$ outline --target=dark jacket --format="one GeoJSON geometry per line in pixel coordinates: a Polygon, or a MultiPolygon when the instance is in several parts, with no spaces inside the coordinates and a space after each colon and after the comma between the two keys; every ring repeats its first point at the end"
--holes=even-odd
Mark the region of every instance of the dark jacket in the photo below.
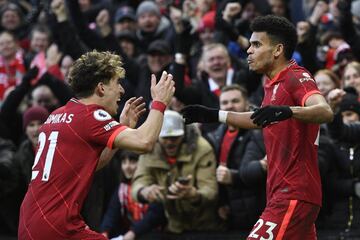
{"type": "Polygon", "coordinates": [[[360,237],[360,199],[355,194],[354,187],[354,183],[359,182],[360,180],[360,124],[356,123],[352,124],[344,124],[340,114],[337,114],[333,122],[328,125],[331,136],[335,138],[337,149],[339,156],[335,165],[336,179],[333,191],[334,202],[331,210],[331,215],[328,219],[327,224],[327,228],[338,229],[346,232],[350,232],[353,236],[360,237]]]}
{"type": "MultiPolygon", "coordinates": [[[[220,185],[219,190],[220,206],[228,205],[230,208],[230,218],[229,225],[230,229],[235,230],[241,229],[246,230],[250,230],[260,215],[265,205],[265,185],[266,174],[259,162],[265,155],[265,148],[262,136],[261,131],[257,130],[240,130],[230,149],[227,162],[227,166],[231,171],[233,184],[228,186],[224,185],[220,185]]],[[[214,148],[217,158],[219,158],[221,148],[222,140],[227,129],[226,125],[222,124],[214,131],[208,134],[208,139],[214,148]]]]}

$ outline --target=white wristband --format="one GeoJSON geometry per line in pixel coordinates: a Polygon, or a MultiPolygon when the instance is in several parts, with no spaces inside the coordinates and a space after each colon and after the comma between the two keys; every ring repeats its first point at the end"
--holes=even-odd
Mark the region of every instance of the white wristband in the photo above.
{"type": "Polygon", "coordinates": [[[224,123],[226,123],[227,118],[228,114],[228,111],[226,111],[220,110],[219,113],[219,122],[224,123]]]}

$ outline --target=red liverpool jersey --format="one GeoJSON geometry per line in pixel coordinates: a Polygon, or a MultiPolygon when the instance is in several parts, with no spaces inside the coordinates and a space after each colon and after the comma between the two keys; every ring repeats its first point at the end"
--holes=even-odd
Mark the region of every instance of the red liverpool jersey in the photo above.
{"type": "Polygon", "coordinates": [[[101,153],[107,145],[111,149],[116,135],[126,128],[113,119],[100,105],[85,105],[72,98],[65,106],[54,111],[48,118],[41,128],[38,143],[38,149],[32,170],[32,179],[21,207],[19,230],[19,239],[72,239],[80,231],[87,228],[80,214],[84,199],[87,195],[101,153]]]}
{"type": "MultiPolygon", "coordinates": [[[[319,125],[306,123],[290,118],[290,119],[272,124],[263,129],[265,145],[267,153],[268,165],[267,190],[267,200],[274,199],[292,199],[301,200],[321,206],[321,183],[317,160],[317,152],[319,132],[319,125]]],[[[305,69],[299,66],[292,60],[288,67],[280,72],[272,79],[267,81],[265,85],[265,95],[261,106],[272,105],[304,106],[305,102],[310,95],[315,94],[320,94],[314,79],[305,69]]]]}

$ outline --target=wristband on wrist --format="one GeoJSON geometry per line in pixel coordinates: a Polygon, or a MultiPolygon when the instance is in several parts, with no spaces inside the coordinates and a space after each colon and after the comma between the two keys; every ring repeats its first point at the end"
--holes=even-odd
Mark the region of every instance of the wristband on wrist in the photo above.
{"type": "Polygon", "coordinates": [[[153,101],[151,105],[151,109],[159,111],[163,114],[166,109],[166,105],[163,103],[159,101],[153,101]]]}
{"type": "Polygon", "coordinates": [[[219,122],[224,123],[226,123],[227,118],[228,114],[228,111],[226,111],[220,110],[218,114],[219,114],[219,122]]]}

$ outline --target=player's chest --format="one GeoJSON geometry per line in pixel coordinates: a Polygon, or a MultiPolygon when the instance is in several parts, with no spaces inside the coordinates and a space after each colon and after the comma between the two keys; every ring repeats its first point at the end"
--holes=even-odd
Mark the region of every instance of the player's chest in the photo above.
{"type": "Polygon", "coordinates": [[[292,96],[290,90],[286,85],[284,82],[278,82],[271,85],[267,85],[263,88],[265,93],[263,101],[263,105],[292,105],[293,101],[292,96]]]}

